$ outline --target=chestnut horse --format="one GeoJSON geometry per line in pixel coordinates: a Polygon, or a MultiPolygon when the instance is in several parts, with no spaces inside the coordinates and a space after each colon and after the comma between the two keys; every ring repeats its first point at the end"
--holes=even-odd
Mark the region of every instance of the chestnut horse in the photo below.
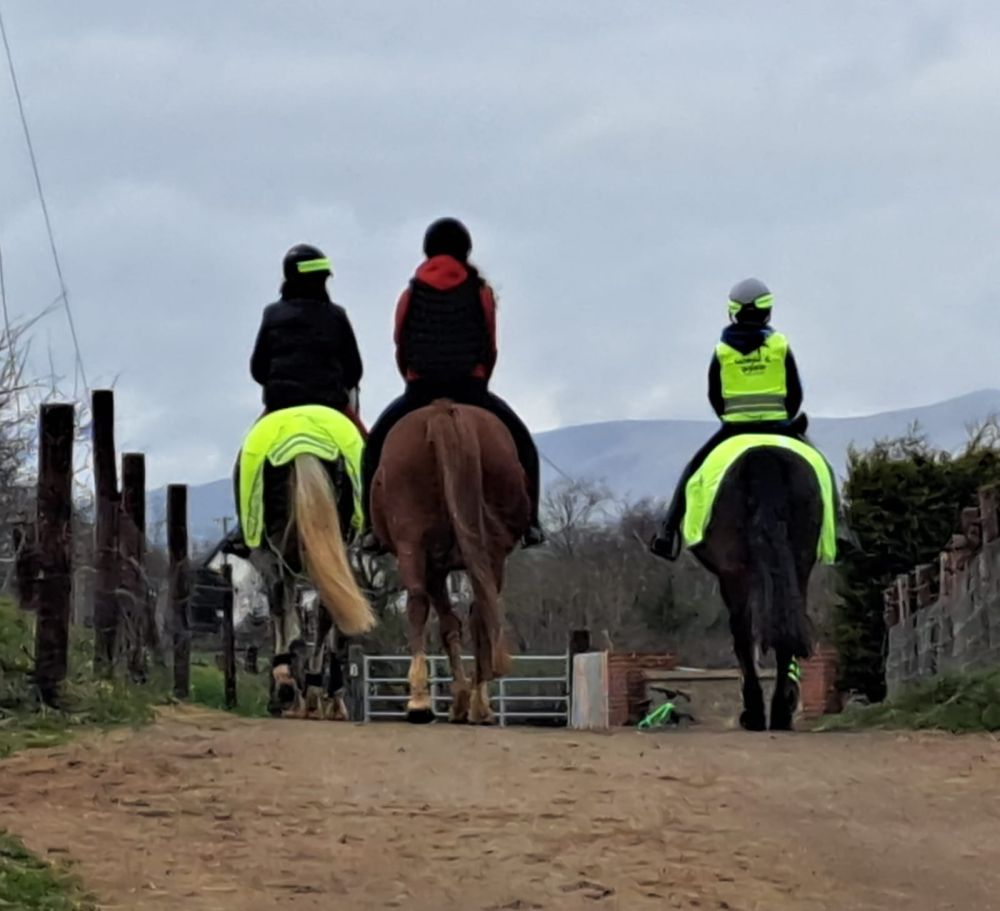
{"type": "Polygon", "coordinates": [[[530,506],[527,482],[511,436],[499,420],[482,409],[440,400],[403,418],[388,435],[370,496],[373,527],[380,540],[396,555],[407,601],[411,657],[407,719],[416,724],[435,720],[428,685],[426,628],[432,604],[437,612],[443,645],[449,657],[453,677],[451,722],[492,723],[488,683],[510,671],[499,605],[505,561],[529,525],[530,506]],[[471,690],[462,665],[462,624],[449,599],[446,582],[450,571],[467,571],[473,593],[470,620],[475,659],[475,674],[471,690]]]}

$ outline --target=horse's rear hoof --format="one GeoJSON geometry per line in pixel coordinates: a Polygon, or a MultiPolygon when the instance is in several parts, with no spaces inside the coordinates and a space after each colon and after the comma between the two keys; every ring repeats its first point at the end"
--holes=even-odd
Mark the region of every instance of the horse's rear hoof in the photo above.
{"type": "Polygon", "coordinates": [[[429,708],[413,709],[407,711],[406,718],[409,724],[422,725],[429,724],[435,722],[435,716],[433,710],[429,708]]]}
{"type": "Polygon", "coordinates": [[[740,721],[740,725],[744,730],[754,732],[762,732],[767,730],[766,719],[762,716],[755,715],[745,711],[741,714],[740,721]]]}

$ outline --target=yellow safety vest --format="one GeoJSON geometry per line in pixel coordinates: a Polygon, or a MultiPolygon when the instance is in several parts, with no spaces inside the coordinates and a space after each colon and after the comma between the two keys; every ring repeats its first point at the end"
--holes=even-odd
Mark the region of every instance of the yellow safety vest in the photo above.
{"type": "Polygon", "coordinates": [[[723,421],[727,423],[744,423],[789,420],[785,403],[787,392],[786,357],[789,347],[787,338],[779,333],[772,333],[766,339],[763,346],[745,355],[722,341],[717,345],[716,353],[721,369],[721,382],[724,405],[723,421]]]}

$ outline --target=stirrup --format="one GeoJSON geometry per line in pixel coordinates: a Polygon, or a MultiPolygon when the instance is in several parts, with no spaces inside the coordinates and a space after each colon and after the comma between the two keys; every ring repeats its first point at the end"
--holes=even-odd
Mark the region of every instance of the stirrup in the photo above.
{"type": "Polygon", "coordinates": [[[383,556],[389,553],[389,551],[373,531],[369,530],[361,535],[358,542],[358,547],[361,552],[369,556],[383,556]]]}
{"type": "Polygon", "coordinates": [[[678,532],[665,529],[660,529],[650,542],[649,548],[652,554],[672,562],[676,561],[679,557],[682,549],[682,542],[678,532]]]}
{"type": "Polygon", "coordinates": [[[522,549],[526,549],[544,544],[546,539],[544,532],[538,524],[532,524],[522,537],[521,542],[522,549]]]}

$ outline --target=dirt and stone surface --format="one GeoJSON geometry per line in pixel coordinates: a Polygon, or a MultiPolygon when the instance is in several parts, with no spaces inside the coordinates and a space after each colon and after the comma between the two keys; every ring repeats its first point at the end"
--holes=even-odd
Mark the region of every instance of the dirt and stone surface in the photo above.
{"type": "Polygon", "coordinates": [[[417,911],[497,911],[501,909],[702,909],[736,911],[787,909],[902,909],[924,911],[1000,909],[1000,744],[990,738],[879,734],[777,736],[705,732],[592,734],[448,727],[360,726],[316,722],[248,721],[212,713],[188,711],[172,714],[150,729],[90,735],[58,750],[20,753],[0,764],[0,821],[42,856],[75,860],[81,877],[108,909],[257,911],[261,909],[413,909],[417,911]]]}

